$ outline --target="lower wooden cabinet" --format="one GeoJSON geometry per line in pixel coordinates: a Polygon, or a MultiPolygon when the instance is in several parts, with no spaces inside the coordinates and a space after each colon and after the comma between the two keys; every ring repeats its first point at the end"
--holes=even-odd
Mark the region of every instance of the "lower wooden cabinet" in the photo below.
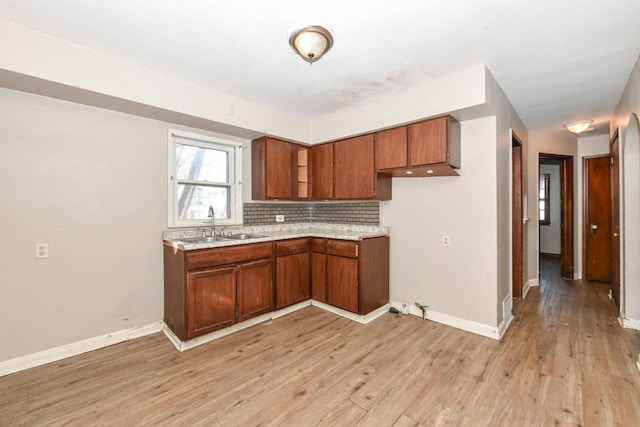
{"type": "Polygon", "coordinates": [[[281,241],[276,243],[276,308],[280,309],[308,299],[310,294],[309,238],[306,238],[281,241]]]}
{"type": "Polygon", "coordinates": [[[356,241],[318,238],[303,238],[189,251],[183,251],[167,245],[164,249],[164,288],[165,296],[164,321],[180,340],[185,341],[260,315],[312,298],[358,314],[366,314],[389,302],[389,237],[383,236],[356,241]]]}
{"type": "Polygon", "coordinates": [[[311,252],[311,298],[326,303],[326,239],[322,238],[311,238],[310,244],[311,252]]]}
{"type": "Polygon", "coordinates": [[[387,236],[353,241],[326,239],[312,239],[312,298],[360,314],[366,314],[389,302],[389,240],[387,236]]]}
{"type": "Polygon", "coordinates": [[[164,319],[166,325],[183,341],[226,327],[261,314],[268,313],[274,309],[273,298],[274,291],[273,280],[274,275],[273,242],[260,243],[190,251],[183,251],[165,245],[164,254],[164,288],[165,296],[164,319]]]}
{"type": "Polygon", "coordinates": [[[237,268],[238,285],[237,283],[238,321],[243,321],[262,314],[272,311],[273,307],[273,260],[270,258],[264,260],[241,264],[237,268]]]}
{"type": "Polygon", "coordinates": [[[346,310],[359,313],[358,294],[358,259],[332,255],[327,255],[326,262],[327,269],[326,278],[326,287],[327,303],[346,310]]]}
{"type": "Polygon", "coordinates": [[[187,273],[187,288],[186,292],[187,302],[187,328],[189,336],[201,335],[231,325],[235,323],[236,305],[236,267],[226,267],[187,273]]]}

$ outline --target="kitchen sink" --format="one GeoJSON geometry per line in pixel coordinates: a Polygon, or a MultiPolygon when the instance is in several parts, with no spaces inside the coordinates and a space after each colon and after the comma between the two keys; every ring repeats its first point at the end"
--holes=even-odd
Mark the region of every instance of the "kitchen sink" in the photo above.
{"type": "Polygon", "coordinates": [[[179,240],[186,243],[197,244],[212,243],[221,241],[225,241],[226,239],[220,236],[210,236],[206,237],[202,237],[184,238],[179,240]]]}
{"type": "Polygon", "coordinates": [[[220,238],[232,240],[241,240],[259,238],[263,238],[268,236],[248,233],[240,233],[238,234],[234,234],[223,236],[219,236],[220,238]]]}

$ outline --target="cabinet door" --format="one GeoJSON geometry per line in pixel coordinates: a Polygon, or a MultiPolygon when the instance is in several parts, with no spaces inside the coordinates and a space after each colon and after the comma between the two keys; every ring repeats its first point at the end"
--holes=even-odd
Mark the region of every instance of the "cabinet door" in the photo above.
{"type": "Polygon", "coordinates": [[[408,132],[410,151],[410,166],[416,166],[440,163],[446,163],[448,160],[447,128],[448,118],[446,116],[409,125],[408,132]]]}
{"type": "Polygon", "coordinates": [[[311,170],[311,197],[314,199],[332,199],[334,196],[333,165],[334,143],[313,146],[310,150],[311,170]]]}
{"type": "Polygon", "coordinates": [[[373,134],[370,134],[339,141],[334,144],[334,194],[336,199],[370,199],[375,197],[375,189],[374,140],[373,134]]]}
{"type": "Polygon", "coordinates": [[[228,267],[187,273],[187,339],[200,335],[234,324],[236,311],[236,267],[228,267]]]}
{"type": "Polygon", "coordinates": [[[304,252],[291,255],[281,256],[277,258],[276,273],[276,284],[277,310],[305,300],[309,298],[310,291],[309,272],[309,252],[304,252]]]}
{"type": "Polygon", "coordinates": [[[326,286],[327,302],[332,305],[354,312],[358,313],[358,260],[355,258],[349,258],[327,254],[326,259],[327,263],[326,276],[326,286]]]}
{"type": "Polygon", "coordinates": [[[318,301],[327,302],[326,293],[326,253],[311,252],[311,297],[318,301]]]}
{"type": "Polygon", "coordinates": [[[238,266],[238,322],[272,311],[273,303],[273,263],[272,259],[267,259],[239,265],[238,266]]]}
{"type": "Polygon", "coordinates": [[[397,168],[407,167],[408,163],[407,126],[394,128],[376,133],[376,166],[378,170],[392,169],[397,168]]]}
{"type": "Polygon", "coordinates": [[[292,199],[292,144],[287,142],[265,137],[252,141],[252,197],[257,200],[274,199],[292,199]]]}

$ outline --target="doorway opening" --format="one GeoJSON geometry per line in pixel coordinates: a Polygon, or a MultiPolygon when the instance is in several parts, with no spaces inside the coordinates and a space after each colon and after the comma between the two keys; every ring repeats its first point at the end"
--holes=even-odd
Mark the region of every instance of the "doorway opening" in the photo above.
{"type": "Polygon", "coordinates": [[[574,210],[573,201],[573,156],[539,153],[539,198],[538,202],[539,212],[539,256],[540,274],[543,268],[559,261],[560,274],[562,278],[573,280],[574,276],[573,248],[574,236],[573,229],[574,225],[573,214],[574,210]]]}
{"type": "Polygon", "coordinates": [[[523,298],[523,199],[522,154],[522,143],[514,133],[512,133],[512,296],[515,298],[523,298]]]}

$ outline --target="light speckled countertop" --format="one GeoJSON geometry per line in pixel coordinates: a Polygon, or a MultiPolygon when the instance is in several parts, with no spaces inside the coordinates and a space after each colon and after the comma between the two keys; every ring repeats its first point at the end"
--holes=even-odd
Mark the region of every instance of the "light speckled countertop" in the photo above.
{"type": "Polygon", "coordinates": [[[219,241],[207,243],[192,243],[181,241],[186,238],[201,237],[203,228],[195,228],[166,231],[162,233],[164,244],[184,250],[192,250],[245,244],[305,237],[315,237],[346,240],[356,240],[388,235],[388,228],[375,226],[330,224],[322,223],[297,223],[295,224],[262,226],[242,227],[225,227],[225,232],[257,234],[265,237],[240,240],[219,241]]]}

